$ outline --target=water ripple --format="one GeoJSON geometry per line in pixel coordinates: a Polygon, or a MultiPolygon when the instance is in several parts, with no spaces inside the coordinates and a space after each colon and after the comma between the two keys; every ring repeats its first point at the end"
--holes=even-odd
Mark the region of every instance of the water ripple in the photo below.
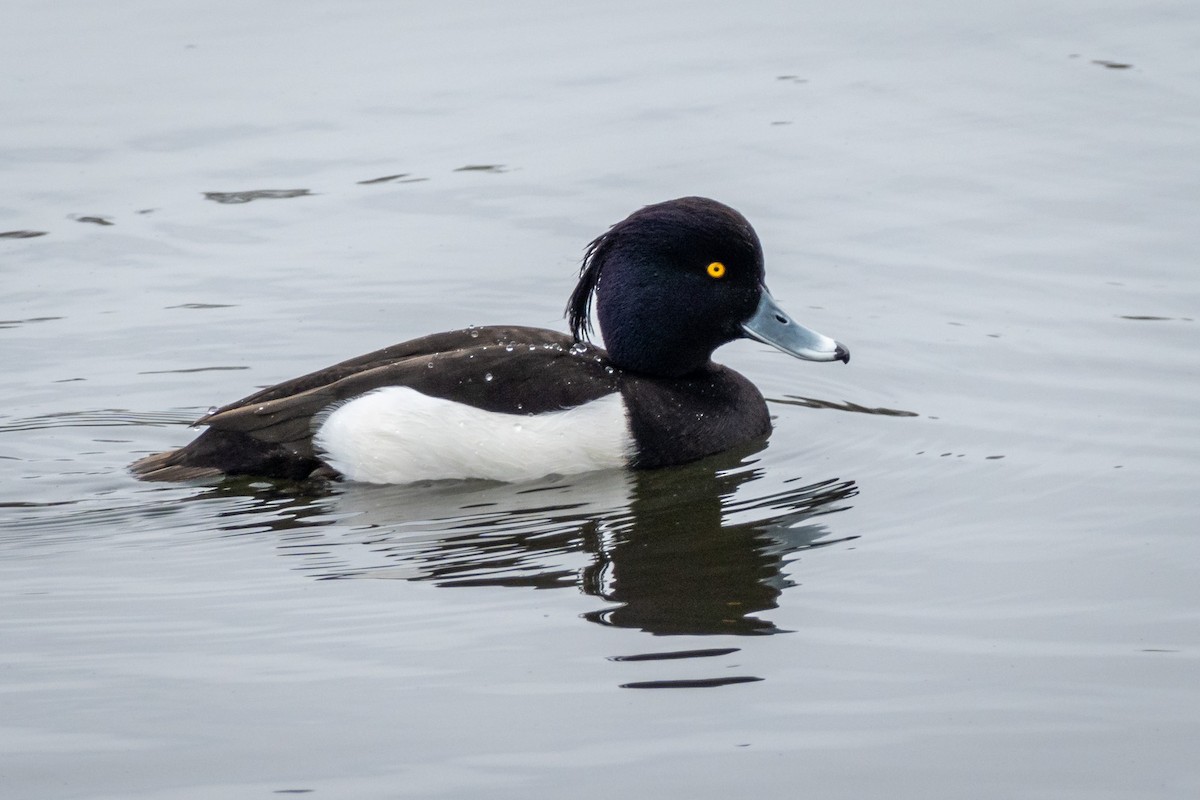
{"type": "Polygon", "coordinates": [[[190,425],[195,419],[195,412],[137,412],[126,409],[97,409],[68,412],[57,412],[5,421],[0,417],[0,434],[7,433],[62,428],[129,427],[158,427],[178,425],[190,425]]]}

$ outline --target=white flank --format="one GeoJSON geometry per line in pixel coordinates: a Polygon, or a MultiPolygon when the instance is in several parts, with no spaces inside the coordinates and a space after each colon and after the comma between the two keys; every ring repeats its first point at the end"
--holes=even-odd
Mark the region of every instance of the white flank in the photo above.
{"type": "Polygon", "coordinates": [[[426,480],[475,478],[511,482],[530,480],[552,474],[565,475],[625,466],[634,448],[622,397],[616,393],[574,408],[530,416],[489,412],[444,399],[430,397],[407,387],[384,387],[344,403],[318,422],[313,442],[324,460],[350,480],[372,483],[405,483],[426,480]]]}

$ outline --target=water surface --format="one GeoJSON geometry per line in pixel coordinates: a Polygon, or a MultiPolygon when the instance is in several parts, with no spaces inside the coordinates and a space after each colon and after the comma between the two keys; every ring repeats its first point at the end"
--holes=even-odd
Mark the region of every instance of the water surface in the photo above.
{"type": "Polygon", "coordinates": [[[886,5],[613,3],[581,10],[535,3],[427,9],[363,2],[175,6],[16,3],[0,38],[5,126],[0,135],[0,361],[8,389],[0,423],[0,769],[7,795],[28,798],[380,797],[1004,797],[1194,797],[1200,696],[1197,484],[1200,472],[1196,187],[1200,182],[1200,68],[1194,42],[1200,13],[1188,2],[926,4],[899,15],[886,5]],[[762,388],[776,422],[770,443],[674,470],[499,484],[304,487],[248,481],[196,486],[138,484],[124,469],[135,457],[189,441],[188,421],[255,388],[427,332],[494,322],[558,327],[585,243],[638,206],[686,194],[707,194],[741,209],[761,233],[773,294],[801,320],[852,347],[850,366],[804,364],[747,341],[718,353],[762,388]]]}

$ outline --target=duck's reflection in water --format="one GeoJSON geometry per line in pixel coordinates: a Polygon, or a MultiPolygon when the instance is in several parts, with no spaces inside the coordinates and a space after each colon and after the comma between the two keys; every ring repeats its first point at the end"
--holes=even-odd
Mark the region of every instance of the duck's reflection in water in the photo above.
{"type": "Polygon", "coordinates": [[[755,469],[724,469],[709,465],[694,468],[635,474],[628,524],[597,547],[593,561],[581,572],[584,591],[620,604],[585,615],[592,621],[662,634],[773,633],[776,626],[754,614],[776,607],[779,593],[791,584],[781,569],[795,552],[855,537],[837,537],[813,518],[849,507],[844,502],[857,493],[853,482],[832,480],[792,486],[765,496],[740,499],[736,490],[759,476],[755,469]]]}
{"type": "Polygon", "coordinates": [[[599,624],[641,629],[656,634],[769,634],[779,629],[756,614],[776,607],[780,592],[790,584],[782,568],[799,551],[856,538],[836,535],[824,524],[824,516],[846,509],[858,490],[852,480],[829,479],[810,483],[798,478],[765,490],[768,482],[751,454],[743,450],[674,469],[641,472],[606,472],[518,485],[449,483],[399,487],[340,485],[323,494],[282,494],[251,485],[222,484],[212,492],[223,494],[252,491],[259,502],[229,512],[224,530],[239,534],[277,531],[282,553],[296,558],[296,567],[320,579],[391,578],[432,582],[442,586],[515,586],[542,589],[574,586],[608,602],[584,617],[599,624]]]}

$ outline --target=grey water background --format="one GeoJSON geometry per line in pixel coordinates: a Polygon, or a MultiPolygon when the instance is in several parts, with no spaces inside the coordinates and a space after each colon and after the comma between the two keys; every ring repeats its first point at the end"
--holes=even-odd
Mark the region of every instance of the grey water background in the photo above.
{"type": "Polygon", "coordinates": [[[0,795],[15,798],[493,797],[594,797],[1185,798],[1200,794],[1200,524],[1199,343],[1200,5],[1174,2],[660,3],[45,3],[11,0],[0,34],[0,370],[0,795]],[[805,364],[746,341],[718,352],[768,396],[776,428],[767,448],[653,474],[608,473],[522,485],[335,486],[322,493],[247,481],[210,486],[139,485],[124,470],[132,458],[189,441],[188,420],[256,388],[428,331],[499,322],[558,327],[584,244],[635,207],[684,194],[710,195],[744,211],[764,239],[771,291],[798,319],[852,347],[850,366],[805,364]]]}

